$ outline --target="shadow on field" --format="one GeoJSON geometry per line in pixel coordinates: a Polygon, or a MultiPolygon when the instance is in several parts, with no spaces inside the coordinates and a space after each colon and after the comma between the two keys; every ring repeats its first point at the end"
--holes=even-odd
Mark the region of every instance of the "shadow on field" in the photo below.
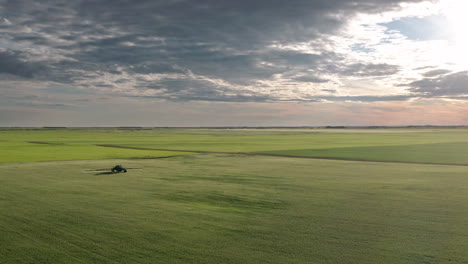
{"type": "MultiPolygon", "coordinates": [[[[106,169],[93,169],[83,170],[82,173],[91,173],[95,175],[105,175],[116,174],[118,173],[114,173],[108,168],[104,168],[106,169]]],[[[131,168],[125,168],[128,170],[141,170],[144,168],[133,167],[129,167],[131,168]]]]}
{"type": "MultiPolygon", "coordinates": [[[[95,169],[97,170],[93,170],[89,172],[99,172],[94,175],[103,175],[118,174],[110,171],[108,170],[110,169],[95,169]]],[[[125,168],[128,170],[140,170],[144,168],[142,168],[125,168]]]]}
{"type": "Polygon", "coordinates": [[[101,172],[99,173],[94,174],[97,175],[107,175],[114,174],[116,173],[110,172],[101,172]]]}

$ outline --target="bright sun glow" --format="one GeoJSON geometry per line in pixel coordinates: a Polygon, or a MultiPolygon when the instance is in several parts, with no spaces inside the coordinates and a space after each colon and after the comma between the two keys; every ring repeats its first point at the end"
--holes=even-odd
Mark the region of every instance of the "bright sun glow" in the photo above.
{"type": "Polygon", "coordinates": [[[462,68],[468,69],[468,33],[467,35],[468,17],[467,11],[468,9],[468,0],[447,0],[442,2],[443,6],[443,12],[446,17],[448,21],[447,29],[450,34],[451,38],[449,47],[447,47],[448,51],[449,61],[455,64],[459,67],[464,67],[462,68]]]}

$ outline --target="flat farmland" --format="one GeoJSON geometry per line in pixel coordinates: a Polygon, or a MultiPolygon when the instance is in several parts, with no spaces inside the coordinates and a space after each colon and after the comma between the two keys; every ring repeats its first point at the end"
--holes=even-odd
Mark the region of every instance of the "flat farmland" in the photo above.
{"type": "Polygon", "coordinates": [[[455,129],[427,130],[390,129],[378,130],[263,129],[255,130],[165,129],[143,130],[104,129],[98,130],[68,130],[2,130],[0,134],[0,263],[468,263],[468,166],[466,146],[468,131],[455,129]],[[116,164],[122,164],[131,169],[126,173],[112,174],[108,171],[116,164]],[[299,156],[308,158],[261,156],[264,154],[299,156]],[[103,147],[98,145],[124,146],[129,148],[103,147]],[[437,165],[424,163],[443,163],[452,165],[437,165]]]}
{"type": "Polygon", "coordinates": [[[305,157],[330,158],[356,160],[428,163],[468,164],[468,131],[461,129],[369,129],[353,130],[299,129],[165,129],[141,130],[107,129],[97,130],[66,130],[0,130],[0,146],[3,150],[0,154],[0,162],[15,162],[115,158],[151,158],[190,154],[190,152],[177,152],[177,150],[186,151],[195,151],[241,153],[272,154],[305,157]],[[127,147],[110,149],[101,145],[127,147]]]}

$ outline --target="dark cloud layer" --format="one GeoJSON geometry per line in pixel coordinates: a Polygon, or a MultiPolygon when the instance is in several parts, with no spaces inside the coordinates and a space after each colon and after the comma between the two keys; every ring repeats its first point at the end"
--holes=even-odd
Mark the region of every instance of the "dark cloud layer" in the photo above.
{"type": "Polygon", "coordinates": [[[17,51],[4,51],[0,53],[0,73],[4,73],[26,78],[31,78],[37,74],[45,71],[45,67],[39,63],[29,62],[22,56],[21,52],[17,51]]]}
{"type": "Polygon", "coordinates": [[[382,64],[367,64],[360,63],[348,65],[340,71],[341,74],[349,76],[370,77],[379,76],[392,75],[398,72],[400,68],[396,65],[382,64]]]}
{"type": "MultiPolygon", "coordinates": [[[[264,93],[258,81],[267,81],[282,76],[299,83],[325,83],[330,81],[321,74],[345,76],[372,77],[396,74],[400,69],[396,65],[355,63],[348,65],[340,63],[339,54],[330,54],[317,47],[316,52],[291,51],[276,49],[274,45],[284,45],[313,40],[323,35],[332,34],[358,13],[375,13],[398,8],[401,2],[419,2],[423,0],[362,0],[358,1],[338,0],[262,0],[250,1],[202,0],[198,1],[186,0],[73,0],[36,1],[30,0],[0,0],[0,13],[4,21],[0,26],[4,40],[0,53],[0,72],[30,79],[52,81],[77,87],[121,91],[123,86],[135,92],[160,91],[159,97],[174,100],[247,101],[284,100],[264,93]]],[[[424,84],[414,83],[411,87],[418,92],[424,84]]]]}
{"type": "Polygon", "coordinates": [[[312,83],[325,83],[329,81],[329,80],[322,78],[314,76],[306,75],[302,76],[300,76],[292,79],[292,80],[301,82],[312,83]]]}
{"type": "Polygon", "coordinates": [[[460,96],[462,97],[468,95],[468,91],[467,87],[468,81],[468,71],[463,71],[461,72],[454,73],[447,75],[445,75],[434,78],[425,78],[421,80],[410,83],[411,91],[427,96],[460,96]]]}
{"type": "Polygon", "coordinates": [[[447,74],[451,72],[450,70],[438,69],[436,70],[432,70],[424,73],[423,76],[426,77],[434,77],[439,76],[445,74],[447,74]]]}

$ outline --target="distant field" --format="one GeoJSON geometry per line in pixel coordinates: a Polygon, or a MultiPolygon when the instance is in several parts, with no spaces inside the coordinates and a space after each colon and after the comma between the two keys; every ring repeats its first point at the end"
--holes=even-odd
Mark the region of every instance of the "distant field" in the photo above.
{"type": "Polygon", "coordinates": [[[0,130],[0,264],[74,263],[164,263],[322,263],[381,264],[451,263],[468,264],[468,173],[468,131],[459,129],[379,129],[375,130],[279,129],[173,129],[138,130],[121,129],[7,130],[0,130]],[[129,168],[127,173],[112,174],[109,169],[120,163],[129,168]],[[131,149],[133,148],[166,149],[171,151],[131,149]],[[261,156],[270,154],[293,156],[289,157],[261,156]],[[191,153],[182,151],[205,151],[209,153],[191,153]],[[104,147],[96,145],[112,145],[120,147],[104,147]],[[394,163],[390,161],[414,163],[410,164],[394,163]],[[423,163],[448,164],[443,166],[423,163]],[[208,152],[230,152],[225,154],[208,152]]]}
{"type": "Polygon", "coordinates": [[[126,149],[112,149],[95,146],[96,143],[107,142],[115,142],[122,143],[135,142],[132,138],[132,134],[127,134],[123,137],[118,133],[85,132],[69,130],[61,131],[50,130],[22,131],[0,131],[0,163],[5,162],[24,162],[47,161],[62,160],[105,159],[128,158],[156,158],[190,154],[185,153],[158,151],[150,151],[126,149]]]}
{"type": "Polygon", "coordinates": [[[453,143],[419,144],[388,146],[355,147],[339,148],[317,149],[279,150],[281,151],[267,151],[262,153],[308,157],[333,158],[339,159],[377,161],[393,161],[398,162],[451,164],[468,164],[468,142],[456,142],[453,143]]]}
{"type": "Polygon", "coordinates": [[[378,161],[389,161],[433,163],[468,164],[468,130],[454,129],[425,130],[393,129],[332,130],[318,129],[220,129],[216,130],[202,129],[175,129],[133,130],[103,129],[98,131],[80,130],[40,130],[0,131],[0,162],[18,162],[116,158],[147,158],[180,155],[187,155],[188,153],[98,147],[97,144],[104,144],[140,148],[225,152],[246,152],[285,155],[378,161]]]}

